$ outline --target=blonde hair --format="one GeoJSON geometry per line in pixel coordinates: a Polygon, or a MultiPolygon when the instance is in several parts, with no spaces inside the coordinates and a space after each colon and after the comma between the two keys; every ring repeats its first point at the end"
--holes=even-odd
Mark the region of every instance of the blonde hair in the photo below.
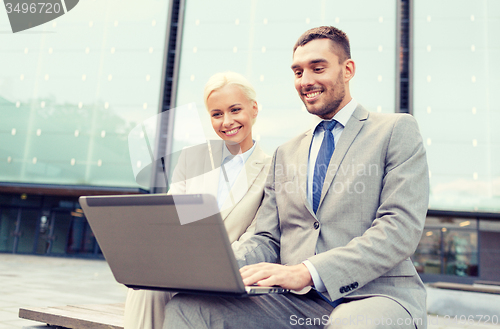
{"type": "Polygon", "coordinates": [[[253,87],[247,79],[241,75],[234,72],[228,71],[226,72],[217,73],[210,77],[205,86],[204,91],[204,101],[206,109],[208,110],[208,106],[207,101],[212,92],[216,91],[222,88],[227,85],[234,85],[238,86],[248,99],[253,102],[257,102],[256,99],[256,93],[253,87]]]}

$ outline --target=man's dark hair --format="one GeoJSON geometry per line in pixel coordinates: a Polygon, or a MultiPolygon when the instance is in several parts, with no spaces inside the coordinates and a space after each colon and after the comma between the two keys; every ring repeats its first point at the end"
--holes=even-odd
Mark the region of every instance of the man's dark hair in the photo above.
{"type": "Polygon", "coordinates": [[[320,39],[330,39],[333,43],[332,47],[334,48],[334,51],[339,58],[339,62],[342,63],[347,59],[351,59],[350,49],[350,45],[348,37],[344,32],[332,26],[322,26],[313,28],[305,32],[301,36],[297,41],[294,47],[293,51],[294,53],[299,46],[303,46],[309,42],[313,40],[320,39]]]}

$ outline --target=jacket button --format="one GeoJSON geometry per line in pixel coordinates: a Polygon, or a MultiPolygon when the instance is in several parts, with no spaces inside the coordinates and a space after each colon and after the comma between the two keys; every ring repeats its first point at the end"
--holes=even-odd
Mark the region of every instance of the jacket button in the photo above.
{"type": "Polygon", "coordinates": [[[355,289],[359,286],[358,283],[359,282],[354,282],[353,286],[354,284],[354,289],[355,289]]]}
{"type": "Polygon", "coordinates": [[[341,291],[339,292],[343,294],[345,291],[345,287],[341,287],[339,291],[341,291]]]}
{"type": "Polygon", "coordinates": [[[313,226],[314,226],[314,229],[318,229],[320,225],[319,222],[315,222],[313,226]]]}

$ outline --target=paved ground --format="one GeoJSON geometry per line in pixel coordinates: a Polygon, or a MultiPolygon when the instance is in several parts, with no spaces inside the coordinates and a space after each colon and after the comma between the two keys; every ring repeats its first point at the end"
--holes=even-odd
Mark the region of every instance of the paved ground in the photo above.
{"type": "MultiPolygon", "coordinates": [[[[33,306],[42,307],[62,305],[120,303],[125,302],[126,288],[116,282],[106,262],[102,260],[93,260],[5,254],[0,254],[0,329],[40,328],[48,328],[40,323],[18,318],[19,307],[33,306]]],[[[466,329],[500,329],[500,324],[495,325],[484,323],[478,323],[478,318],[463,319],[440,316],[429,316],[428,329],[466,329]]],[[[477,305],[477,300],[492,297],[482,294],[457,294],[455,299],[459,298],[464,300],[465,304],[477,305]]],[[[431,290],[429,295],[434,296],[429,305],[435,304],[435,299],[444,300],[431,290]]]]}
{"type": "Polygon", "coordinates": [[[41,323],[18,318],[19,308],[29,306],[43,307],[73,304],[91,304],[120,303],[124,302],[126,294],[126,288],[116,282],[106,262],[102,260],[93,260],[4,254],[0,254],[0,329],[20,328],[38,325],[41,323]]]}

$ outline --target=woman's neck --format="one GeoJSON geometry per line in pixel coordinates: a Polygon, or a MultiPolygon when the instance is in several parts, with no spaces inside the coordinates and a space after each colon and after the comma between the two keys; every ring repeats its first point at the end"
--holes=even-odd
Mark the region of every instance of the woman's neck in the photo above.
{"type": "Polygon", "coordinates": [[[244,141],[241,143],[234,143],[236,144],[225,142],[226,146],[232,155],[242,154],[252,148],[253,144],[253,141],[250,137],[249,141],[244,141]]]}

